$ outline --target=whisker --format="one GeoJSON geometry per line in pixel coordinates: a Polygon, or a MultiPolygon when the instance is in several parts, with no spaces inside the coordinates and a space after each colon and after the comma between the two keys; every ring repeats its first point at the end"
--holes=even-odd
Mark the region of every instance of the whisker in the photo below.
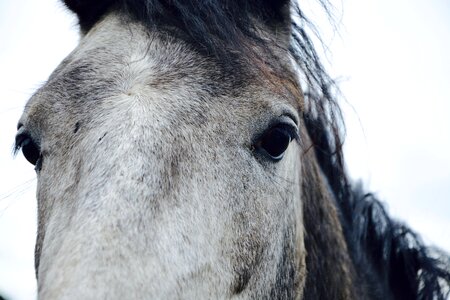
{"type": "Polygon", "coordinates": [[[0,112],[0,115],[6,114],[11,112],[14,111],[19,111],[23,110],[23,105],[15,107],[11,107],[4,109],[3,108],[0,112]]]}
{"type": "Polygon", "coordinates": [[[6,211],[6,210],[16,203],[18,203],[14,200],[18,200],[23,199],[23,195],[25,195],[33,186],[36,182],[36,178],[33,178],[26,181],[12,189],[2,194],[0,194],[0,216],[1,218],[6,211]]]}

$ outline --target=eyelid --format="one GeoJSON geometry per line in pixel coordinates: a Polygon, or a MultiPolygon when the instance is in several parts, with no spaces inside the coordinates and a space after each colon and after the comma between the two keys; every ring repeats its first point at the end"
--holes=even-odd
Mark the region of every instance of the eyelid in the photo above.
{"type": "Polygon", "coordinates": [[[15,156],[20,150],[21,150],[24,145],[24,141],[25,142],[28,140],[33,143],[35,143],[39,148],[39,145],[32,137],[30,133],[22,126],[20,126],[16,134],[15,139],[13,150],[15,156]]]}
{"type": "Polygon", "coordinates": [[[287,110],[283,112],[280,116],[280,118],[286,119],[285,118],[291,119],[289,120],[292,121],[295,126],[298,126],[299,122],[298,121],[298,117],[297,119],[296,115],[291,112],[287,110]]]}
{"type": "Polygon", "coordinates": [[[278,127],[282,127],[283,129],[288,131],[292,138],[292,140],[295,140],[299,145],[300,141],[300,136],[298,126],[296,122],[296,118],[292,116],[292,114],[287,112],[282,114],[277,117],[272,118],[271,120],[265,123],[265,126],[260,128],[259,132],[252,137],[252,145],[257,145],[266,132],[274,128],[278,127]]]}
{"type": "Polygon", "coordinates": [[[295,140],[299,142],[300,137],[298,125],[294,117],[290,114],[284,114],[274,121],[269,128],[280,127],[281,127],[289,132],[293,140],[295,140]]]}
{"type": "Polygon", "coordinates": [[[15,137],[14,148],[14,154],[16,155],[18,151],[22,148],[23,142],[28,139],[31,139],[30,135],[24,130],[23,126],[19,126],[15,137]]]}

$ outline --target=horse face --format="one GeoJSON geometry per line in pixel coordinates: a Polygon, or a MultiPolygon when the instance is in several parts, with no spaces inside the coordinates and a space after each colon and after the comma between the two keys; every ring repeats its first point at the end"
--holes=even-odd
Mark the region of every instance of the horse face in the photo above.
{"type": "MultiPolygon", "coordinates": [[[[38,177],[39,228],[36,249],[36,269],[41,299],[203,298],[252,297],[277,296],[301,289],[304,269],[303,231],[301,222],[300,179],[300,149],[303,139],[299,101],[278,88],[264,76],[226,75],[215,62],[202,56],[181,41],[162,33],[152,32],[115,14],[110,14],[83,37],[79,45],[60,65],[41,89],[30,100],[20,121],[17,142],[28,159],[35,164],[38,177]]],[[[248,65],[249,75],[262,70],[248,65]]]]}

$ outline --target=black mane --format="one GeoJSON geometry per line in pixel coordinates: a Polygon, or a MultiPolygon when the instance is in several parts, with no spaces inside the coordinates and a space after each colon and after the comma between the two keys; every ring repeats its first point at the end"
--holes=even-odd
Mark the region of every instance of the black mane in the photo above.
{"type": "MultiPolygon", "coordinates": [[[[342,116],[334,95],[335,84],[322,65],[308,32],[315,32],[314,27],[297,4],[293,4],[286,0],[101,0],[95,1],[81,0],[65,0],[66,5],[78,15],[81,29],[86,32],[109,10],[118,10],[151,28],[161,25],[181,31],[201,53],[227,61],[229,53],[240,53],[247,47],[243,40],[250,40],[259,43],[263,43],[255,33],[255,20],[264,22],[270,27],[275,22],[284,22],[285,10],[290,8],[296,15],[290,20],[292,37],[289,50],[295,60],[302,75],[308,110],[304,114],[304,120],[320,166],[327,179],[336,199],[345,236],[355,267],[371,288],[372,296],[376,299],[386,295],[400,299],[446,299],[450,292],[450,262],[447,256],[435,249],[426,247],[417,235],[406,226],[390,218],[381,204],[374,195],[364,192],[360,186],[352,186],[346,173],[342,150],[344,124],[342,116]]],[[[328,14],[330,7],[327,0],[317,0],[328,14]]]]}
{"type": "Polygon", "coordinates": [[[407,226],[395,220],[391,219],[382,204],[373,194],[365,192],[361,184],[350,185],[342,164],[342,153],[334,147],[332,141],[336,138],[330,138],[325,125],[318,118],[306,118],[308,130],[315,143],[315,151],[321,167],[326,176],[336,198],[341,215],[341,220],[349,249],[355,266],[363,280],[369,287],[370,296],[374,299],[386,299],[386,296],[395,299],[433,299],[446,300],[450,295],[450,256],[438,249],[425,246],[419,236],[407,226]]]}

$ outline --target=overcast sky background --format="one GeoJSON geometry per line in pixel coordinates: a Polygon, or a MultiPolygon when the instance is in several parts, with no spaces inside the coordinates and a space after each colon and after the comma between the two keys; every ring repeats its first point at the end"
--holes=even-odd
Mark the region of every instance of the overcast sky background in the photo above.
{"type": "MultiPolygon", "coordinates": [[[[329,48],[328,58],[333,76],[341,78],[341,87],[347,101],[343,103],[347,121],[346,160],[353,179],[361,178],[368,188],[383,200],[392,215],[406,222],[422,235],[426,242],[450,251],[450,47],[450,2],[446,0],[344,0],[338,5],[338,14],[342,13],[342,22],[338,35],[326,34],[325,40],[329,48]]],[[[36,290],[33,262],[33,255],[36,229],[35,176],[33,169],[20,154],[17,159],[12,159],[12,148],[16,124],[25,103],[35,89],[42,85],[55,67],[76,45],[78,38],[75,19],[54,0],[0,0],[0,240],[0,293],[12,299],[34,299],[36,290]]],[[[322,24],[326,33],[329,28],[322,24]]]]}

